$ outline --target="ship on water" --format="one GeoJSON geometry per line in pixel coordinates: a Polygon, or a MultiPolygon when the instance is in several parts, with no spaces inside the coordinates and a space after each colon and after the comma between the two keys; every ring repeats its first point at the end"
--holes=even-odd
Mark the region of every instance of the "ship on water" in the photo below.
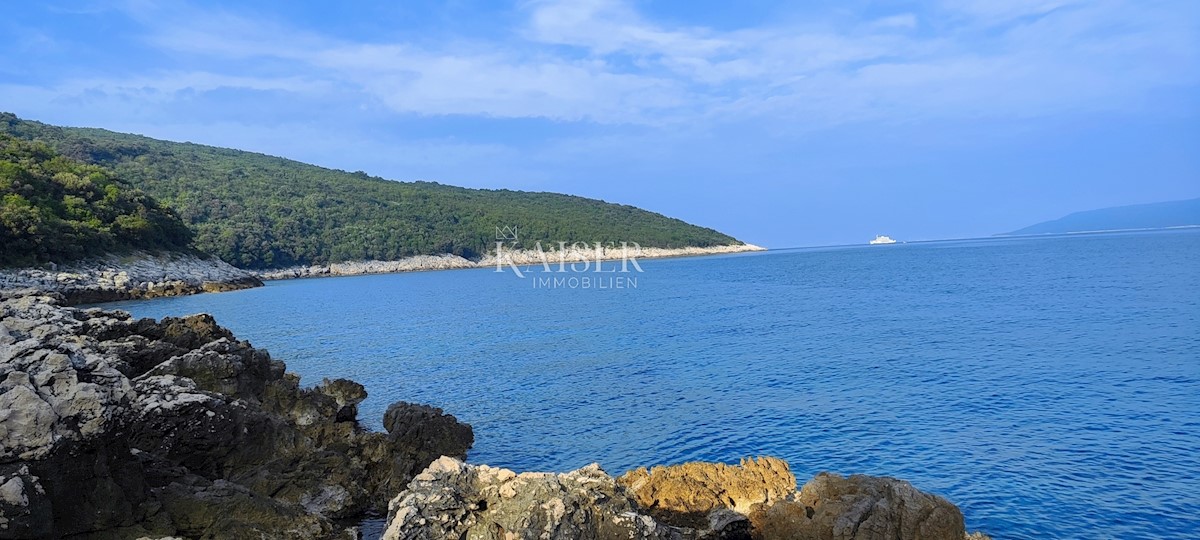
{"type": "Polygon", "coordinates": [[[886,235],[878,235],[878,236],[868,243],[872,245],[883,244],[893,244],[897,241],[886,235]]]}

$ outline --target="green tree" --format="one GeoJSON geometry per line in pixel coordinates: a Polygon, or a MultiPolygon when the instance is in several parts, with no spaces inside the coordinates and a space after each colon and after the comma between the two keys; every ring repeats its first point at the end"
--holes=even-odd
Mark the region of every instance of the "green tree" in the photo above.
{"type": "MultiPolygon", "coordinates": [[[[643,246],[670,248],[735,244],[739,241],[719,232],[630,206],[562,194],[468,189],[427,182],[395,182],[356,172],[333,170],[255,153],[184,143],[176,143],[96,129],[63,128],[22,120],[8,113],[0,113],[0,132],[25,140],[43,142],[70,158],[110,169],[119,177],[173,208],[195,232],[195,246],[235,265],[248,268],[272,268],[303,264],[318,264],[368,258],[395,259],[413,255],[451,253],[474,259],[494,250],[496,227],[517,227],[521,244],[529,248],[540,241],[544,246],[580,242],[637,242],[643,246]]],[[[104,205],[81,195],[104,224],[116,223],[111,211],[120,195],[116,182],[88,180],[91,185],[105,185],[96,195],[104,199],[104,205]]],[[[136,212],[151,221],[154,237],[176,236],[164,222],[136,212]]],[[[66,168],[61,169],[85,180],[93,173],[66,168]]]]}
{"type": "Polygon", "coordinates": [[[188,250],[192,239],[191,230],[169,209],[161,206],[152,198],[138,190],[123,184],[106,169],[59,156],[45,144],[25,141],[0,132],[0,265],[19,265],[65,261],[117,251],[142,250],[188,250]]]}

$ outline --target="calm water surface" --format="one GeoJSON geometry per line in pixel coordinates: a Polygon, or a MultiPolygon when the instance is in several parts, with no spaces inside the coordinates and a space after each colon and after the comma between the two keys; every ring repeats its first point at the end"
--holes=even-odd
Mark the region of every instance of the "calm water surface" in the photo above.
{"type": "Polygon", "coordinates": [[[732,461],[747,455],[770,454],[788,459],[801,481],[821,470],[893,475],[949,498],[964,510],[969,526],[1001,538],[1186,538],[1200,534],[1200,231],[946,242],[647,261],[634,289],[542,290],[508,272],[469,270],[274,282],[255,290],[105,305],[152,317],[208,312],[242,338],[269,350],[310,383],[343,376],[365,383],[370,395],[360,415],[376,429],[386,405],[398,399],[436,404],[474,426],[477,441],[469,460],[523,470],[568,470],[596,461],[615,474],[637,465],[702,460],[732,461]]]}

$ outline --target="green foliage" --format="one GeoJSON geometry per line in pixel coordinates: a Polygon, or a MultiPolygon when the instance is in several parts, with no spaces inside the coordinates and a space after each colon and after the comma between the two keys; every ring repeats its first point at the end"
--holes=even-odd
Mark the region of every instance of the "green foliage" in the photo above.
{"type": "Polygon", "coordinates": [[[133,249],[160,250],[187,250],[192,238],[191,232],[174,213],[140,191],[124,185],[101,166],[86,164],[60,156],[44,144],[24,141],[0,132],[0,265],[8,266],[67,261],[87,256],[133,249]]]}
{"type": "Polygon", "coordinates": [[[390,260],[413,255],[451,253],[474,259],[495,249],[495,227],[517,227],[522,246],[531,247],[539,240],[545,247],[562,242],[635,242],[647,247],[711,246],[738,243],[735,239],[718,232],[629,206],[561,194],[468,189],[425,182],[397,182],[344,171],[332,170],[260,154],[186,143],[176,143],[96,129],[61,128],[19,119],[10,114],[0,113],[0,131],[49,144],[67,156],[112,168],[121,177],[175,209],[196,233],[196,247],[243,268],[268,268],[367,259],[390,260]]]}

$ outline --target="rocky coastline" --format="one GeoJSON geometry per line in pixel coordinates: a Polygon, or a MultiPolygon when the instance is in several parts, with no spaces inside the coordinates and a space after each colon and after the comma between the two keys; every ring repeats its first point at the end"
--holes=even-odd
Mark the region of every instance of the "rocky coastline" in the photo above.
{"type": "Polygon", "coordinates": [[[358,424],[356,406],[367,396],[363,386],[348,380],[325,381],[313,388],[301,388],[298,376],[286,373],[284,364],[218,326],[210,316],[135,320],[125,312],[65,307],[60,296],[30,295],[0,299],[0,539],[73,537],[102,538],[177,537],[194,538],[354,538],[354,530],[337,525],[337,520],[386,511],[386,503],[429,463],[442,455],[464,457],[474,438],[470,427],[435,408],[399,402],[392,405],[383,420],[387,433],[370,432],[358,424]]]}
{"type": "Polygon", "coordinates": [[[264,280],[272,280],[407,272],[436,270],[507,267],[511,265],[522,266],[548,264],[570,263],[599,260],[608,261],[630,258],[645,259],[682,257],[764,251],[763,247],[747,244],[717,246],[676,248],[623,247],[619,246],[582,249],[568,246],[565,250],[542,251],[532,250],[504,250],[499,254],[488,254],[478,260],[473,260],[450,254],[412,256],[393,261],[362,261],[291,267],[256,272],[257,277],[264,280]]]}
{"type": "Polygon", "coordinates": [[[748,244],[719,246],[676,248],[605,247],[582,249],[574,247],[556,251],[508,250],[473,260],[450,254],[414,256],[392,261],[358,261],[254,271],[240,269],[216,258],[197,253],[155,253],[137,252],[32,268],[0,268],[0,293],[47,293],[61,295],[67,305],[72,305],[228,291],[262,286],[264,280],[272,280],[476,268],[506,268],[510,266],[553,265],[584,262],[683,257],[762,251],[766,248],[748,244]]]}
{"type": "Polygon", "coordinates": [[[59,294],[67,304],[82,304],[235,290],[261,286],[261,280],[252,273],[234,267],[214,257],[206,257],[198,254],[178,252],[158,253],[135,252],[57,265],[52,264],[39,268],[0,269],[0,291],[12,294],[18,292],[37,292],[59,294]]]}
{"type": "Polygon", "coordinates": [[[407,490],[392,499],[383,540],[428,540],[450,538],[501,540],[510,538],[704,540],[985,540],[987,535],[965,532],[962,512],[947,500],[918,490],[900,479],[859,475],[847,477],[820,472],[800,488],[786,461],[774,458],[743,459],[739,465],[700,462],[636,469],[614,479],[595,463],[564,474],[521,472],[473,464],[442,456],[413,479],[407,490]]]}
{"type": "Polygon", "coordinates": [[[768,457],[743,460],[740,464],[700,463],[637,469],[613,478],[596,463],[568,473],[519,472],[463,462],[474,439],[471,427],[437,408],[401,402],[390,405],[384,417],[385,432],[372,432],[359,425],[357,406],[367,395],[364,387],[350,380],[327,380],[306,389],[282,362],[232,335],[208,315],[138,320],[124,312],[68,307],[60,294],[0,294],[0,539],[67,538],[316,538],[358,538],[357,521],[370,516],[387,516],[385,539],[481,538],[486,539],[731,539],[956,540],[986,537],[966,534],[961,511],[950,502],[893,478],[819,474],[800,488],[786,461],[768,457]]]}

